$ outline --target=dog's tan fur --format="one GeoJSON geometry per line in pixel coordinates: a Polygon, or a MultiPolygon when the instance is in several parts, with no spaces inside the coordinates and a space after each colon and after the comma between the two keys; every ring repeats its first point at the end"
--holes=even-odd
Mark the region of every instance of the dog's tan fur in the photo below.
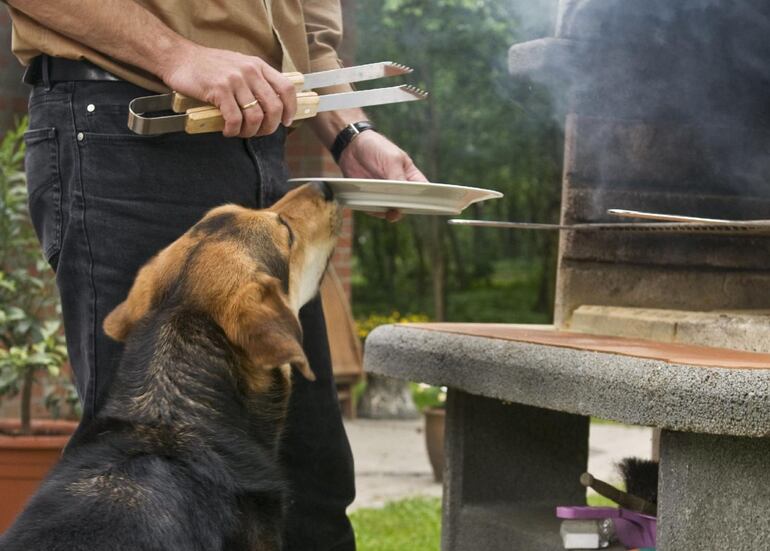
{"type": "Polygon", "coordinates": [[[126,300],[110,313],[104,323],[104,331],[115,340],[123,341],[134,326],[171,288],[183,276],[188,284],[185,300],[211,315],[232,342],[242,349],[248,361],[246,377],[253,392],[262,392],[271,384],[271,377],[266,371],[279,366],[288,378],[288,366],[292,366],[309,379],[315,379],[301,346],[302,334],[297,315],[300,307],[314,295],[339,230],[340,221],[336,204],[325,201],[313,188],[303,187],[293,191],[271,208],[258,211],[232,205],[215,208],[185,234],[157,255],[141,269],[126,300]],[[269,273],[269,264],[275,260],[261,257],[267,245],[278,251],[288,261],[288,288],[284,289],[280,279],[269,273]],[[202,230],[208,222],[227,215],[231,226],[228,230],[213,234],[202,230]]]}

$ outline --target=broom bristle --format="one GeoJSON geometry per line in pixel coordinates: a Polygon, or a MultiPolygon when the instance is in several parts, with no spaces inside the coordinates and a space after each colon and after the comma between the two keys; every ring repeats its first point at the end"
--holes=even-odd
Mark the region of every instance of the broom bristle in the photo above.
{"type": "Polygon", "coordinates": [[[653,504],[657,504],[658,490],[658,462],[631,457],[623,459],[618,465],[618,469],[626,484],[626,491],[630,494],[637,496],[646,500],[653,504]]]}

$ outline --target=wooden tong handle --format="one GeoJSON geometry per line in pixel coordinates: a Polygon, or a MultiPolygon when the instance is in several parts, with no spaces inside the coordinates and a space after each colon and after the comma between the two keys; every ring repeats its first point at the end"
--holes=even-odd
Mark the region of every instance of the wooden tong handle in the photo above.
{"type": "MultiPolygon", "coordinates": [[[[172,110],[177,113],[184,113],[191,109],[207,106],[206,107],[214,108],[206,103],[206,102],[192,98],[176,92],[175,91],[172,103],[172,110]]],[[[292,72],[290,73],[283,73],[283,76],[290,80],[298,93],[300,93],[304,84],[304,74],[297,72],[292,72]]]]}
{"type": "MultiPolygon", "coordinates": [[[[196,134],[214,132],[221,132],[224,128],[224,120],[219,109],[206,106],[201,107],[197,107],[187,110],[187,120],[185,128],[186,133],[191,134],[196,134]]],[[[297,94],[297,112],[295,116],[295,120],[300,120],[314,117],[317,114],[320,98],[315,92],[301,92],[297,94]]]]}

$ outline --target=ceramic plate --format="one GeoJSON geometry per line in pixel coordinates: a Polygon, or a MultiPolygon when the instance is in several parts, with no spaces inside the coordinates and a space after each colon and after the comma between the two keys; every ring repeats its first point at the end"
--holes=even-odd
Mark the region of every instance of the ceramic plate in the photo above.
{"type": "Polygon", "coordinates": [[[335,178],[297,178],[290,180],[290,183],[298,184],[323,181],[329,184],[340,204],[350,209],[371,212],[384,212],[390,209],[397,209],[406,214],[457,215],[473,203],[504,196],[500,192],[478,188],[446,184],[391,180],[335,178]]]}

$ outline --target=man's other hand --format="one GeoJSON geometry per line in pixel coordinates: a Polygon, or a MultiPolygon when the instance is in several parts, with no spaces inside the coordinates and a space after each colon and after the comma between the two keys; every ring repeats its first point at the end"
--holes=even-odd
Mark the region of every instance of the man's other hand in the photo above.
{"type": "MultiPolygon", "coordinates": [[[[427,182],[426,178],[416,166],[409,155],[384,136],[374,131],[365,131],[356,137],[343,152],[339,161],[339,165],[345,177],[356,178],[419,181],[427,182]]],[[[394,208],[384,213],[371,215],[383,218],[391,222],[399,221],[403,215],[394,208]]]]}
{"type": "Polygon", "coordinates": [[[204,101],[219,108],[225,121],[223,136],[244,138],[273,134],[281,123],[285,126],[290,126],[296,112],[296,91],[290,81],[260,58],[225,50],[205,47],[189,43],[170,58],[161,75],[165,84],[174,91],[204,101]]]}

